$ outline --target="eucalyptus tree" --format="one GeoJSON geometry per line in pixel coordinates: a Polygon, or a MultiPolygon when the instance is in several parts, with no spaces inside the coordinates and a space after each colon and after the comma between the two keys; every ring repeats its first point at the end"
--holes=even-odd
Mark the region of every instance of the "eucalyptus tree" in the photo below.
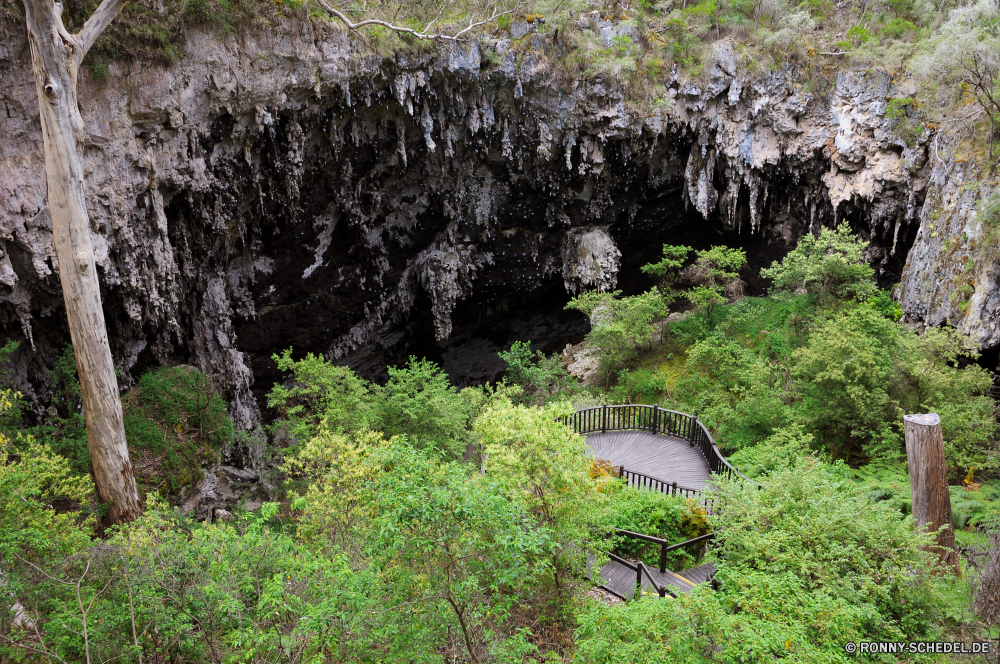
{"type": "MultiPolygon", "coordinates": [[[[126,0],[104,0],[75,35],[69,32],[62,21],[62,5],[52,0],[23,0],[32,62],[36,82],[44,146],[49,209],[68,321],[81,383],[93,475],[100,500],[107,505],[106,523],[124,523],[140,515],[141,507],[125,437],[120,399],[101,301],[87,209],[82,152],[84,128],[76,87],[84,56],[123,8],[126,0]]],[[[422,40],[455,42],[468,40],[472,31],[517,9],[519,0],[503,4],[490,0],[481,6],[475,4],[461,12],[464,24],[450,31],[431,30],[453,6],[453,0],[439,1],[426,9],[434,17],[421,31],[375,18],[352,22],[345,13],[321,0],[317,4],[352,31],[367,26],[384,28],[422,40]]]]}
{"type": "Polygon", "coordinates": [[[142,512],[124,430],[122,410],[102,305],[86,204],[82,148],[85,132],[77,92],[78,75],[85,55],[124,6],[126,0],[104,0],[76,34],[69,33],[62,20],[62,5],[51,0],[23,0],[34,75],[36,83],[44,148],[48,203],[59,273],[82,391],[93,477],[100,501],[107,505],[105,523],[121,523],[133,520],[142,512]]]}

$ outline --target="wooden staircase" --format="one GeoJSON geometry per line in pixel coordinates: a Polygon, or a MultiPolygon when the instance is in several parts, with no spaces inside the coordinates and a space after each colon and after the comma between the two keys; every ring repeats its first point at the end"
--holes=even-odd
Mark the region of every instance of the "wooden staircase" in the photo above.
{"type": "Polygon", "coordinates": [[[642,588],[641,595],[651,594],[663,597],[669,595],[675,597],[688,593],[698,584],[711,581],[715,573],[715,565],[709,562],[680,572],[674,572],[667,569],[667,553],[683,548],[690,550],[696,545],[701,548],[706,545],[707,541],[714,538],[714,532],[672,545],[667,540],[653,536],[615,528],[618,535],[660,545],[660,558],[658,568],[651,568],[642,562],[629,561],[613,553],[609,553],[610,561],[600,569],[601,587],[626,600],[634,598],[637,586],[642,588]]]}
{"type": "MultiPolygon", "coordinates": [[[[714,474],[748,480],[724,458],[707,428],[695,416],[650,405],[627,404],[582,409],[559,420],[578,433],[587,435],[587,444],[591,455],[606,462],[611,470],[629,485],[693,499],[711,513],[713,505],[712,498],[703,494],[714,474]]],[[[600,586],[623,599],[633,599],[639,587],[640,596],[649,594],[660,597],[686,595],[697,585],[711,581],[716,571],[713,563],[706,563],[675,573],[665,568],[669,551],[703,545],[715,535],[711,533],[672,545],[665,540],[651,535],[616,529],[618,535],[660,545],[659,568],[651,568],[642,562],[633,562],[609,552],[610,561],[600,569],[600,586]]],[[[592,560],[588,560],[588,576],[593,579],[592,560]]]]}
{"type": "MultiPolygon", "coordinates": [[[[715,565],[710,562],[676,573],[668,570],[662,573],[657,568],[648,569],[650,575],[642,574],[642,595],[659,596],[659,588],[666,588],[666,594],[676,597],[689,592],[698,584],[710,582],[715,573],[715,565]]],[[[615,560],[611,560],[601,568],[601,587],[626,601],[633,599],[637,588],[637,573],[635,569],[615,560]]]]}

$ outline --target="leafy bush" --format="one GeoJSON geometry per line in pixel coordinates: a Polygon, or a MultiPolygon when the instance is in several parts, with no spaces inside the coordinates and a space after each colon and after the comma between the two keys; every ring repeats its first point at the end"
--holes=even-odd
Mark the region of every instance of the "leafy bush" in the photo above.
{"type": "Polygon", "coordinates": [[[894,18],[885,25],[884,32],[892,37],[897,39],[908,33],[913,33],[917,31],[918,27],[908,20],[899,18],[894,18]]]}
{"type": "MultiPolygon", "coordinates": [[[[941,415],[949,470],[955,479],[970,466],[992,465],[997,442],[996,405],[989,396],[991,375],[968,360],[978,357],[975,344],[952,329],[930,329],[919,335],[898,322],[902,310],[887,291],[877,289],[871,279],[871,268],[861,262],[861,244],[843,228],[837,231],[824,230],[818,239],[808,235],[785,260],[772,266],[770,275],[781,290],[764,299],[749,298],[719,310],[715,323],[693,316],[665,327],[664,349],[621,378],[634,381],[643,376],[642,400],[663,400],[672,408],[699,415],[727,454],[759,443],[781,429],[797,423],[812,437],[813,450],[857,465],[874,460],[893,462],[903,455],[902,414],[933,411],[941,415]],[[684,368],[667,383],[650,370],[663,356],[685,354],[684,368]],[[812,291],[796,295],[788,290],[812,291]]],[[[623,397],[639,390],[617,391],[623,397]]]]}
{"type": "MultiPolygon", "coordinates": [[[[623,482],[608,492],[608,507],[601,524],[608,529],[617,528],[654,536],[665,539],[674,544],[706,534],[709,530],[705,510],[693,500],[627,485],[623,482]]],[[[613,545],[615,550],[626,555],[637,557],[654,566],[659,564],[659,546],[624,536],[613,536],[613,545]]],[[[669,553],[667,563],[669,569],[678,570],[691,566],[695,559],[691,551],[677,550],[669,553]]]]}
{"type": "Polygon", "coordinates": [[[959,369],[959,358],[977,359],[978,353],[975,343],[952,328],[933,328],[918,336],[906,327],[900,327],[900,349],[892,382],[892,394],[903,413],[936,412],[940,415],[945,444],[945,454],[952,476],[958,479],[969,466],[984,467],[993,462],[997,431],[997,403],[988,395],[993,383],[991,373],[974,364],[959,369]]]}
{"type": "Polygon", "coordinates": [[[812,434],[806,433],[800,425],[794,424],[778,430],[758,444],[740,449],[728,456],[728,460],[746,476],[752,478],[762,478],[773,473],[796,467],[800,463],[804,462],[810,454],[814,439],[812,434]]]}
{"type": "Polygon", "coordinates": [[[829,297],[855,297],[863,299],[876,290],[872,278],[875,271],[863,260],[863,253],[869,244],[858,239],[844,223],[834,230],[822,228],[818,237],[806,232],[795,248],[783,260],[774,262],[770,268],[763,269],[760,274],[763,278],[772,279],[777,290],[802,291],[829,297]]]}
{"type": "Polygon", "coordinates": [[[742,295],[742,283],[738,278],[738,272],[746,263],[746,255],[743,250],[721,246],[714,246],[707,250],[696,251],[694,263],[681,270],[682,265],[692,248],[684,246],[663,245],[663,258],[658,262],[642,266],[642,271],[659,277],[659,287],[666,301],[670,301],[679,297],[686,297],[696,309],[709,318],[717,306],[726,302],[728,295],[742,295]],[[687,289],[680,288],[680,284],[687,284],[687,289]]]}
{"type": "Polygon", "coordinates": [[[861,45],[873,39],[874,35],[867,29],[863,26],[859,25],[855,25],[848,30],[845,36],[855,46],[861,45]]]}
{"type": "Polygon", "coordinates": [[[663,372],[643,369],[623,370],[618,373],[618,385],[609,392],[609,402],[644,404],[652,404],[656,402],[665,388],[667,377],[663,372]]]}
{"type": "Polygon", "coordinates": [[[713,335],[697,342],[688,350],[686,366],[687,375],[678,382],[674,392],[685,404],[719,434],[720,442],[727,450],[738,449],[758,442],[769,435],[777,428],[789,422],[791,413],[782,399],[780,373],[775,371],[766,354],[745,346],[737,339],[713,335]]]}
{"type": "Polygon", "coordinates": [[[497,354],[507,365],[507,373],[504,380],[521,387],[526,392],[523,400],[527,402],[536,401],[543,402],[548,396],[567,391],[572,385],[572,379],[563,366],[557,353],[548,358],[540,351],[531,351],[529,342],[515,341],[508,351],[502,351],[497,354]]]}
{"type": "Polygon", "coordinates": [[[272,356],[279,370],[291,372],[292,378],[289,386],[276,384],[268,394],[268,406],[279,409],[280,415],[290,423],[289,433],[294,439],[307,440],[317,432],[321,424],[334,431],[352,432],[370,427],[377,416],[372,411],[371,386],[347,367],[338,366],[310,353],[300,360],[292,360],[292,349],[288,349],[281,354],[272,356]]]}
{"type": "MultiPolygon", "coordinates": [[[[47,393],[41,403],[46,407],[40,412],[34,412],[18,393],[11,392],[10,397],[12,405],[0,418],[0,424],[17,449],[22,438],[17,435],[22,433],[36,440],[67,460],[76,473],[90,473],[90,458],[80,384],[77,376],[75,356],[71,345],[67,344],[45,375],[45,385],[47,393]]],[[[0,363],[6,363],[19,346],[18,342],[10,341],[0,352],[0,363]]],[[[11,377],[7,376],[0,383],[6,388],[11,387],[11,377]]]]}
{"type": "MultiPolygon", "coordinates": [[[[758,570],[773,574],[791,574],[799,580],[807,591],[826,593],[852,607],[856,629],[865,631],[867,638],[908,639],[931,634],[936,593],[928,573],[936,563],[934,557],[920,549],[931,537],[914,531],[912,518],[900,518],[899,511],[890,506],[870,505],[866,493],[844,478],[838,467],[817,463],[774,473],[762,487],[736,482],[723,483],[717,515],[711,520],[721,539],[719,554],[734,580],[742,570],[758,570]]],[[[837,638],[847,638],[842,632],[837,638]]]]}
{"type": "Polygon", "coordinates": [[[638,348],[649,343],[655,331],[654,320],[665,312],[665,302],[657,291],[653,290],[641,295],[621,298],[618,291],[612,293],[588,292],[574,298],[565,307],[578,310],[591,317],[592,328],[587,337],[587,345],[600,350],[600,374],[604,381],[606,391],[610,386],[610,380],[636,356],[638,348]]]}
{"type": "MultiPolygon", "coordinates": [[[[89,539],[80,525],[91,523],[87,513],[64,509],[56,512],[54,504],[69,502],[87,506],[94,490],[90,478],[74,473],[65,459],[53,453],[51,449],[28,436],[22,436],[17,453],[12,448],[12,442],[6,435],[0,434],[0,561],[6,573],[14,569],[18,557],[36,561],[52,556],[65,555],[88,543],[89,539]]],[[[0,410],[10,409],[13,404],[11,392],[0,393],[0,410]]]]}
{"type": "Polygon", "coordinates": [[[836,467],[816,463],[774,473],[762,488],[737,482],[721,482],[720,509],[710,518],[719,536],[718,593],[701,586],[677,601],[643,601],[610,607],[595,602],[581,613],[577,657],[583,662],[691,662],[736,661],[744,662],[801,661],[848,662],[854,658],[843,651],[844,641],[934,639],[940,634],[935,623],[943,599],[932,573],[936,558],[918,548],[931,540],[927,535],[914,533],[912,521],[890,507],[870,504],[863,491],[841,477],[836,467]]]}
{"type": "Polygon", "coordinates": [[[814,434],[819,445],[839,458],[846,459],[849,463],[884,454],[898,454],[901,444],[900,436],[888,425],[897,419],[896,409],[889,394],[889,387],[895,374],[895,360],[900,344],[898,327],[868,308],[857,308],[826,321],[812,333],[806,346],[796,351],[792,374],[802,399],[797,418],[814,434]]]}
{"type": "Polygon", "coordinates": [[[865,304],[872,309],[891,321],[896,322],[902,317],[902,309],[901,305],[893,300],[890,291],[879,289],[865,300],[865,304]]]}
{"type": "Polygon", "coordinates": [[[460,393],[435,363],[410,357],[407,367],[388,367],[389,379],[385,385],[372,390],[375,401],[373,409],[378,411],[377,428],[388,436],[407,434],[418,447],[439,449],[447,458],[461,458],[469,441],[469,428],[473,405],[466,397],[476,393],[475,389],[460,393]]]}
{"type": "Polygon", "coordinates": [[[137,469],[137,478],[148,490],[163,485],[167,492],[174,492],[201,479],[200,467],[218,459],[220,451],[233,441],[234,427],[227,413],[227,404],[204,374],[192,367],[180,366],[169,368],[162,368],[146,373],[123,400],[123,408],[126,437],[137,469]]]}
{"type": "Polygon", "coordinates": [[[567,403],[542,408],[530,408],[499,400],[488,408],[475,422],[475,430],[482,440],[486,454],[485,474],[505,478],[517,491],[517,496],[537,525],[550,530],[549,567],[555,589],[560,590],[574,577],[578,578],[585,565],[587,551],[600,552],[604,543],[593,539],[592,525],[600,519],[606,493],[600,490],[607,482],[618,482],[610,478],[594,481],[590,477],[591,461],[585,450],[585,439],[557,421],[557,417],[572,412],[567,403]]]}
{"type": "MultiPolygon", "coordinates": [[[[388,435],[407,435],[417,446],[436,449],[447,458],[461,457],[471,440],[470,429],[472,416],[496,395],[485,388],[467,388],[459,392],[435,363],[411,357],[406,367],[388,367],[389,379],[384,386],[374,385],[357,376],[349,368],[334,365],[311,354],[300,360],[292,360],[290,349],[279,355],[274,356],[280,369],[292,372],[292,379],[287,385],[276,385],[268,395],[269,406],[278,408],[286,423],[279,422],[278,427],[286,426],[293,439],[301,442],[309,439],[322,429],[337,431],[353,436],[368,430],[380,431],[388,435]]],[[[511,390],[500,390],[507,397],[511,396],[511,390]]]]}
{"type": "MultiPolygon", "coordinates": [[[[201,479],[200,467],[215,460],[220,450],[233,440],[234,428],[227,414],[227,404],[205,375],[192,367],[159,368],[142,376],[135,387],[122,398],[125,432],[139,482],[146,491],[161,487],[170,493],[201,479]]],[[[76,473],[90,473],[90,455],[80,385],[73,348],[68,344],[46,374],[47,406],[33,425],[25,423],[31,413],[19,394],[11,393],[12,408],[0,416],[0,427],[11,439],[15,448],[29,436],[67,460],[76,473]]],[[[0,364],[18,347],[12,341],[0,353],[0,364]]]]}

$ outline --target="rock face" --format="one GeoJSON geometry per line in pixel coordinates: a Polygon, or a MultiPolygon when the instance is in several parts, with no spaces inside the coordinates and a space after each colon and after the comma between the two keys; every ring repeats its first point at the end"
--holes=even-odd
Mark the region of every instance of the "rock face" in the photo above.
{"type": "MultiPolygon", "coordinates": [[[[664,242],[742,244],[757,268],[782,255],[802,234],[843,218],[872,243],[871,256],[883,284],[897,283],[926,195],[926,134],[907,145],[884,120],[885,99],[913,93],[885,76],[842,73],[828,101],[802,92],[787,71],[755,80],[738,71],[732,43],[716,43],[705,81],[693,84],[674,76],[668,94],[647,112],[626,103],[623,87],[608,79],[569,80],[550,64],[561,44],[526,32],[515,54],[509,40],[480,40],[425,55],[384,59],[353,50],[352,41],[338,28],[288,22],[263,35],[223,43],[200,33],[187,36],[187,56],[171,68],[113,66],[106,88],[84,76],[80,93],[86,124],[86,169],[93,232],[113,350],[125,384],[154,363],[190,362],[210,374],[229,395],[238,424],[249,427],[260,415],[259,397],[280,377],[270,355],[286,348],[321,353],[371,376],[414,353],[438,359],[460,382],[490,379],[502,369],[494,353],[517,337],[545,343],[550,353],[579,338],[588,326],[584,317],[560,310],[570,294],[586,288],[644,288],[637,266],[656,258],[664,242]]],[[[6,337],[22,341],[13,369],[23,392],[42,395],[44,371],[68,340],[46,206],[42,146],[26,43],[20,26],[6,25],[0,43],[0,316],[6,337]]],[[[592,30],[608,28],[581,16],[592,30]]]]}
{"type": "Polygon", "coordinates": [[[970,164],[951,160],[939,160],[930,170],[930,193],[919,213],[920,227],[906,263],[898,297],[907,320],[919,328],[952,325],[968,335],[983,348],[996,348],[1000,343],[1000,253],[997,246],[997,237],[989,238],[1000,226],[997,215],[1000,201],[982,201],[979,186],[967,186],[978,181],[978,175],[970,164]]]}

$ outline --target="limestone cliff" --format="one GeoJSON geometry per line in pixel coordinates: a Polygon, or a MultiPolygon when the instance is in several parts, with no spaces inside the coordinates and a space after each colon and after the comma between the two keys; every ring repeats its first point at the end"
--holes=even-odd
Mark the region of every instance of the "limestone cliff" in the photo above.
{"type": "MultiPolygon", "coordinates": [[[[187,35],[187,55],[172,68],[113,65],[106,84],[85,77],[81,84],[90,207],[113,349],[125,383],[152,363],[190,362],[210,373],[232,398],[237,422],[248,427],[259,415],[258,398],[278,377],[270,354],[288,347],[325,354],[371,374],[413,352],[438,358],[460,381],[493,378],[500,368],[494,352],[518,336],[560,348],[587,329],[583,318],[559,311],[569,294],[587,288],[643,287],[637,266],[656,258],[663,242],[728,242],[747,246],[755,269],[782,255],[804,233],[843,218],[872,242],[871,256],[883,284],[918,282],[926,276],[912,260],[904,278],[901,269],[918,230],[929,186],[943,192],[952,180],[927,166],[927,132],[906,143],[883,117],[887,98],[911,94],[906,79],[842,72],[827,99],[803,91],[792,70],[754,77],[741,71],[730,42],[716,43],[705,78],[696,82],[673,74],[667,97],[640,105],[628,99],[623,85],[600,77],[574,81],[557,70],[560,44],[515,24],[520,40],[484,39],[422,55],[372,56],[336,27],[288,21],[270,33],[224,42],[199,32],[187,35]]],[[[67,338],[45,201],[41,140],[25,39],[18,26],[8,24],[0,42],[0,315],[6,336],[24,341],[15,367],[24,391],[41,390],[40,376],[67,338]]],[[[995,316],[996,299],[974,315],[995,316]]],[[[903,298],[909,314],[920,307],[903,298]]]]}
{"type": "Polygon", "coordinates": [[[905,265],[899,296],[907,320],[920,328],[950,325],[969,335],[982,349],[1000,347],[1000,250],[989,240],[990,227],[982,217],[996,213],[996,201],[982,201],[981,176],[972,163],[951,159],[936,159],[929,167],[929,195],[919,213],[920,228],[905,265]]]}

